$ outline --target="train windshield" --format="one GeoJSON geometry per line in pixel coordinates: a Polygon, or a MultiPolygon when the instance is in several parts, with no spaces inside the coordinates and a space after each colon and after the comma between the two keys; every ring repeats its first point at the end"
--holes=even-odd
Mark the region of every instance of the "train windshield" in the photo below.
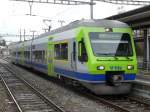
{"type": "Polygon", "coordinates": [[[127,33],[122,33],[106,32],[93,32],[89,33],[89,35],[91,40],[91,44],[93,51],[95,55],[96,56],[132,56],[133,54],[132,48],[130,35],[127,33]]]}

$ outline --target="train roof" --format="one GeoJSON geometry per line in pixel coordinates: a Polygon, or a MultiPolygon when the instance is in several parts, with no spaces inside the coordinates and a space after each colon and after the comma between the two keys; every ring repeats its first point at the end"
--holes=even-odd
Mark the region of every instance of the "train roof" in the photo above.
{"type": "Polygon", "coordinates": [[[71,23],[67,25],[51,31],[40,35],[39,38],[42,37],[50,35],[57,33],[58,33],[68,30],[73,29],[79,27],[101,27],[112,28],[110,27],[117,28],[128,28],[129,26],[125,23],[115,20],[109,20],[99,19],[95,19],[93,20],[79,20],[72,22],[71,23]]]}
{"type": "MultiPolygon", "coordinates": [[[[99,27],[112,28],[110,27],[117,28],[128,28],[129,26],[125,23],[115,20],[98,19],[91,20],[83,19],[85,20],[77,20],[73,22],[72,22],[69,24],[65,26],[58,28],[46,33],[44,33],[40,35],[36,38],[34,39],[36,39],[48,36],[54,34],[62,32],[73,29],[79,27],[99,27]]],[[[13,43],[16,44],[23,43],[21,42],[15,42],[17,43],[13,43]]],[[[27,42],[29,41],[31,40],[27,40],[27,42]]]]}

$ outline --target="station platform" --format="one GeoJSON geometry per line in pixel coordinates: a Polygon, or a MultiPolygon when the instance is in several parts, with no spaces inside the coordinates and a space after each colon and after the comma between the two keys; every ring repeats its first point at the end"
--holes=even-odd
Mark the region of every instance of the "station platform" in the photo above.
{"type": "Polygon", "coordinates": [[[149,85],[150,87],[150,70],[149,72],[145,71],[141,71],[137,74],[136,78],[135,83],[140,83],[145,85],[149,85]]]}
{"type": "Polygon", "coordinates": [[[132,93],[134,95],[140,96],[147,99],[147,101],[148,99],[150,103],[150,72],[141,72],[141,71],[137,74],[136,79],[133,84],[133,88],[132,93]]]}

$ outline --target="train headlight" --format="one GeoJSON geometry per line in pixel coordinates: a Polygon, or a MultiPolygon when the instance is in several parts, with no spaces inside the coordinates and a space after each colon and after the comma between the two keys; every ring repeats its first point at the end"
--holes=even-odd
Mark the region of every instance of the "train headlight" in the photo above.
{"type": "Polygon", "coordinates": [[[134,66],[132,65],[128,65],[127,68],[129,70],[133,70],[134,68],[134,66]]]}
{"type": "Polygon", "coordinates": [[[97,70],[104,70],[106,68],[103,66],[99,66],[98,65],[97,70]]]}
{"type": "Polygon", "coordinates": [[[112,32],[114,30],[111,28],[105,28],[105,32],[112,32]]]}

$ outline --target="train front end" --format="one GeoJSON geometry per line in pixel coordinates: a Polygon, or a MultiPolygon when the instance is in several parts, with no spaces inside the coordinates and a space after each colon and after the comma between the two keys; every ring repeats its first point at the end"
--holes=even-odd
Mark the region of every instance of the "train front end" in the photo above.
{"type": "Polygon", "coordinates": [[[89,83],[83,83],[83,85],[90,89],[92,91],[97,94],[126,94],[130,92],[132,83],[135,79],[137,71],[137,65],[135,49],[134,45],[134,41],[132,35],[132,30],[129,28],[93,28],[95,29],[88,28],[90,29],[86,29],[86,32],[84,40],[87,53],[88,60],[86,65],[88,69],[88,73],[93,75],[95,76],[95,80],[93,82],[89,83]]]}

